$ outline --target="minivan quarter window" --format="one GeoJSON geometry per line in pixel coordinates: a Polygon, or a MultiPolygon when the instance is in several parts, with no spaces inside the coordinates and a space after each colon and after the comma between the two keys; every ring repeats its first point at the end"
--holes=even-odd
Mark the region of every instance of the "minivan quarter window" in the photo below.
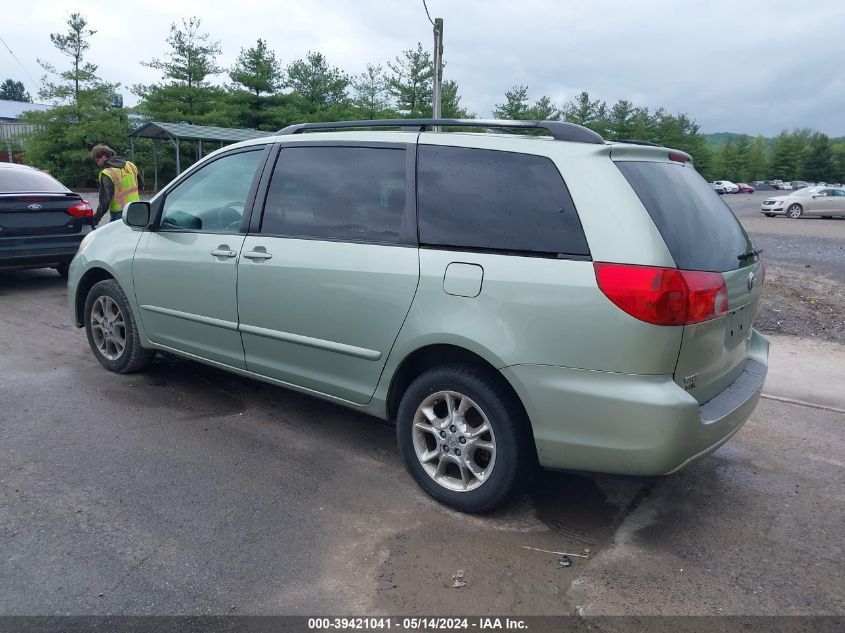
{"type": "Polygon", "coordinates": [[[253,150],[235,153],[214,160],[189,176],[166,194],[159,226],[160,230],[188,230],[215,233],[238,233],[250,191],[263,155],[263,146],[253,150]]]}
{"type": "Polygon", "coordinates": [[[550,159],[541,156],[483,149],[422,145],[418,151],[418,179],[420,243],[426,245],[556,256],[560,255],[589,256],[589,250],[582,226],[569,193],[557,168],[550,159]]]}
{"type": "Polygon", "coordinates": [[[308,146],[284,148],[279,154],[269,186],[261,228],[262,234],[332,240],[395,243],[400,241],[407,199],[405,149],[388,147],[308,146]]]}

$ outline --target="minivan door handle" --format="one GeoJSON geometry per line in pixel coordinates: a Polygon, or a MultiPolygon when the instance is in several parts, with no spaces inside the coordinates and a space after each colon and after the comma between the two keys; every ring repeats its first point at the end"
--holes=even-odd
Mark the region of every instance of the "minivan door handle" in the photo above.
{"type": "Polygon", "coordinates": [[[243,253],[243,257],[253,260],[264,260],[269,259],[273,256],[265,250],[264,251],[263,247],[258,247],[263,250],[258,250],[248,251],[243,253]]]}
{"type": "Polygon", "coordinates": [[[222,245],[216,249],[211,251],[211,254],[216,257],[232,258],[237,256],[236,252],[228,249],[227,245],[222,245]]]}

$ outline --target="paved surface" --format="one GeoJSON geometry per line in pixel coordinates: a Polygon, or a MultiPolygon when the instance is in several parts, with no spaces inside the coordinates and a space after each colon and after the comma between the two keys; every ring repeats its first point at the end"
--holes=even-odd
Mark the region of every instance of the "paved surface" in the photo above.
{"type": "Polygon", "coordinates": [[[45,613],[281,613],[464,612],[565,613],[570,609],[565,594],[577,568],[559,569],[556,557],[520,549],[522,545],[551,549],[598,549],[648,481],[556,474],[542,475],[520,506],[487,518],[466,517],[441,507],[421,493],[401,465],[391,429],[373,419],[284,390],[244,380],[192,363],[165,357],[145,373],[125,377],[107,373],[93,359],[82,331],[69,328],[62,282],[52,270],[5,273],[0,277],[0,451],[0,614],[45,613]],[[467,587],[454,590],[452,576],[463,568],[467,587]]]}
{"type": "Polygon", "coordinates": [[[841,535],[845,533],[845,391],[845,347],[820,341],[773,335],[769,371],[763,397],[750,421],[731,442],[694,466],[649,488],[645,497],[614,534],[612,543],[602,549],[573,582],[568,595],[577,613],[588,615],[722,615],[726,614],[761,615],[845,614],[845,575],[841,563],[845,556],[841,535]],[[797,400],[814,406],[798,406],[788,401],[797,400]]]}
{"type": "MultiPolygon", "coordinates": [[[[63,282],[52,270],[0,272],[0,608],[0,614],[173,613],[321,614],[330,613],[743,613],[845,614],[845,572],[842,567],[845,414],[764,399],[751,420],[729,444],[679,475],[659,480],[550,473],[539,476],[518,506],[488,517],[465,517],[430,502],[403,470],[389,426],[329,404],[166,356],[147,371],[133,376],[110,375],[93,360],[83,333],[69,326],[63,282]],[[590,554],[567,569],[558,568],[557,557],[520,548],[525,546],[590,554]],[[467,587],[453,588],[453,575],[463,569],[467,587]]],[[[777,397],[812,399],[844,409],[843,395],[826,382],[825,366],[842,373],[841,348],[807,347],[802,340],[789,339],[775,355],[766,392],[777,397]],[[822,389],[807,377],[815,369],[822,389]]]]}

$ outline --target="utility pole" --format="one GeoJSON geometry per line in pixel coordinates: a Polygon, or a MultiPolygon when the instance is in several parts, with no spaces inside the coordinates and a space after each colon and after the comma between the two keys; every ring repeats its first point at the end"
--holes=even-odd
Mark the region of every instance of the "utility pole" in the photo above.
{"type": "MultiPolygon", "coordinates": [[[[442,18],[435,18],[433,31],[434,37],[434,64],[433,87],[433,112],[432,116],[436,119],[441,117],[441,108],[442,92],[441,88],[442,82],[443,38],[443,29],[444,23],[442,18]]],[[[439,131],[438,126],[433,129],[439,131]]]]}

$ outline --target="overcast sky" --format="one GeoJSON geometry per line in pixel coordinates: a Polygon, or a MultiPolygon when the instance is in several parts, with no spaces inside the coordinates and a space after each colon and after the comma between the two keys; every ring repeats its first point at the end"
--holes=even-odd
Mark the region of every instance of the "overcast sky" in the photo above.
{"type": "MultiPolygon", "coordinates": [[[[610,104],[623,98],[652,109],[662,106],[674,113],[685,112],[697,121],[705,133],[727,131],[773,136],[785,128],[808,127],[836,136],[845,135],[845,1],[817,0],[801,3],[777,0],[463,0],[427,0],[431,16],[445,18],[445,78],[458,81],[463,106],[485,118],[513,84],[526,84],[532,100],[546,94],[559,104],[585,90],[610,104]]],[[[68,13],[81,10],[96,31],[90,53],[104,80],[121,82],[127,106],[138,101],[129,91],[131,84],[157,82],[159,73],[138,63],[165,54],[170,23],[195,14],[203,19],[202,29],[221,42],[221,65],[232,65],[241,48],[265,38],[284,65],[305,55],[308,50],[322,51],[332,63],[355,75],[370,62],[382,64],[419,42],[430,49],[433,33],[421,0],[249,0],[239,2],[212,0],[144,0],[126,4],[84,0],[5,0],[0,35],[37,83],[43,75],[37,57],[63,68],[65,63],[49,41],[49,32],[65,32],[68,13]]],[[[0,44],[0,82],[8,76],[23,81],[34,97],[37,89],[7,49],[0,44]]]]}

